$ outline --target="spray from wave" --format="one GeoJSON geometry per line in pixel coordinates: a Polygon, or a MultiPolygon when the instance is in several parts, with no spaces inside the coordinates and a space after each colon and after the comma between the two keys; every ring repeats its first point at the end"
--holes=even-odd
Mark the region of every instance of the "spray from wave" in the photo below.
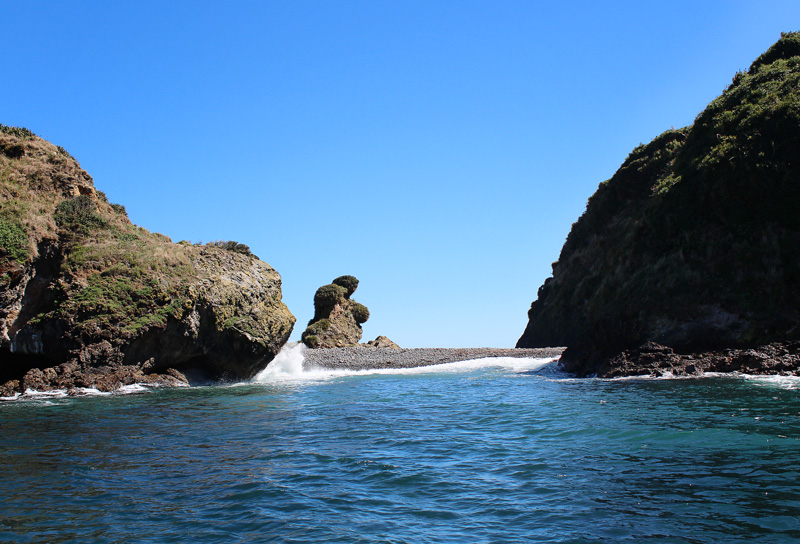
{"type": "Polygon", "coordinates": [[[374,368],[358,370],[350,369],[304,368],[304,355],[306,348],[302,343],[293,343],[285,346],[268,366],[252,379],[252,383],[270,383],[290,381],[323,380],[347,376],[358,376],[379,374],[384,375],[405,375],[435,373],[454,373],[467,372],[485,368],[493,368],[516,372],[535,372],[553,365],[557,358],[491,357],[408,368],[374,368]]]}
{"type": "Polygon", "coordinates": [[[302,379],[304,374],[303,367],[305,346],[301,343],[287,343],[270,363],[252,379],[252,382],[259,383],[265,383],[278,381],[302,379]]]}

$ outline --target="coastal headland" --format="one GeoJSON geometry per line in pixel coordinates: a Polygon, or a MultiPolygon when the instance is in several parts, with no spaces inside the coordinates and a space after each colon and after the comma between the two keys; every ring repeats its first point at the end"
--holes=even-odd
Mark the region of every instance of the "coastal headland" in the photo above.
{"type": "Polygon", "coordinates": [[[729,86],[699,114],[691,126],[669,130],[633,150],[611,179],[601,183],[570,232],[558,258],[528,312],[529,322],[516,347],[568,346],[561,359],[562,368],[579,376],[657,375],[667,372],[692,375],[700,371],[797,374],[800,333],[800,90],[800,33],[786,33],[744,72],[735,73],[729,86]]]}
{"type": "Polygon", "coordinates": [[[123,205],[109,202],[105,194],[94,186],[93,179],[67,151],[22,128],[0,125],[0,395],[7,396],[31,390],[95,388],[105,392],[136,383],[182,385],[191,380],[187,376],[200,375],[207,379],[238,380],[250,378],[272,360],[290,336],[295,319],[282,300],[280,273],[251,253],[248,246],[230,240],[206,243],[174,242],[166,236],[132,224],[123,205]]]}

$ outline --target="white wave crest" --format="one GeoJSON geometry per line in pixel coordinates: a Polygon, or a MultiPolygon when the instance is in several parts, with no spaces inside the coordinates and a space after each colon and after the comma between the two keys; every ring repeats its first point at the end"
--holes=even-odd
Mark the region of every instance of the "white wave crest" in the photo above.
{"type": "Polygon", "coordinates": [[[800,389],[800,377],[796,376],[770,375],[754,375],[741,373],[737,375],[759,386],[779,388],[782,389],[800,389]]]}
{"type": "Polygon", "coordinates": [[[112,392],[101,391],[95,388],[80,387],[69,389],[56,389],[45,391],[40,391],[28,388],[23,394],[16,393],[12,396],[8,397],[0,397],[0,401],[45,401],[48,399],[62,399],[70,397],[82,397],[109,396],[148,393],[157,385],[149,384],[136,384],[122,386],[112,392]]]}
{"type": "Polygon", "coordinates": [[[373,368],[357,370],[353,369],[303,368],[305,346],[299,343],[285,346],[272,362],[252,379],[250,383],[272,383],[286,381],[324,380],[346,376],[381,375],[408,375],[434,373],[454,373],[467,372],[485,368],[495,368],[515,372],[532,372],[555,362],[559,358],[529,358],[507,357],[492,357],[409,368],[373,368]]]}
{"type": "Polygon", "coordinates": [[[28,388],[23,394],[22,397],[33,398],[63,398],[68,396],[68,393],[66,389],[57,389],[46,391],[39,391],[28,388]]]}

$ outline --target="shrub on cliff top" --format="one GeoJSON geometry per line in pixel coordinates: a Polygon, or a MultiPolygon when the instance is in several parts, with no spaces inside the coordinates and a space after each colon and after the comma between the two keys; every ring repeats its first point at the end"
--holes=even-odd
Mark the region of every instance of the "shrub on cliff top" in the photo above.
{"type": "Polygon", "coordinates": [[[251,251],[247,245],[234,241],[228,241],[221,240],[217,241],[209,242],[207,246],[217,247],[233,252],[257,258],[251,251]]]}
{"type": "Polygon", "coordinates": [[[120,204],[112,203],[110,205],[114,212],[127,218],[128,216],[125,206],[120,204]]]}
{"type": "Polygon", "coordinates": [[[757,58],[751,65],[749,72],[753,72],[761,66],[770,64],[779,59],[787,59],[796,56],[800,56],[800,33],[796,32],[783,33],[782,31],[780,40],[774,44],[764,53],[757,58]]]}
{"type": "Polygon", "coordinates": [[[28,129],[23,127],[16,127],[0,124],[0,132],[18,137],[24,139],[32,139],[36,137],[34,133],[28,129]]]}
{"type": "Polygon", "coordinates": [[[355,277],[351,275],[345,275],[335,278],[332,283],[339,286],[346,288],[345,298],[349,299],[352,294],[354,293],[358,286],[359,280],[355,277]]]}

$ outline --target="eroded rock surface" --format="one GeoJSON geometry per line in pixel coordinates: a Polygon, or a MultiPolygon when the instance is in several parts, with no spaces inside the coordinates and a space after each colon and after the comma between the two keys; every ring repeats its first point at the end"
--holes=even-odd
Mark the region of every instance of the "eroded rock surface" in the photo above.
{"type": "Polygon", "coordinates": [[[194,245],[187,242],[174,243],[167,237],[132,225],[123,206],[109,203],[104,194],[94,188],[92,179],[67,152],[23,129],[0,126],[0,252],[0,383],[5,394],[32,389],[89,387],[105,390],[136,383],[185,384],[185,374],[210,379],[241,379],[251,377],[276,355],[291,333],[295,318],[281,300],[281,277],[274,269],[250,253],[248,247],[234,242],[194,245]]]}
{"type": "Polygon", "coordinates": [[[328,348],[354,346],[358,344],[363,334],[361,324],[367,321],[370,313],[366,307],[350,298],[357,288],[359,280],[352,276],[339,276],[330,284],[320,287],[315,294],[314,300],[315,314],[302,335],[302,341],[309,348],[328,348]]]}

